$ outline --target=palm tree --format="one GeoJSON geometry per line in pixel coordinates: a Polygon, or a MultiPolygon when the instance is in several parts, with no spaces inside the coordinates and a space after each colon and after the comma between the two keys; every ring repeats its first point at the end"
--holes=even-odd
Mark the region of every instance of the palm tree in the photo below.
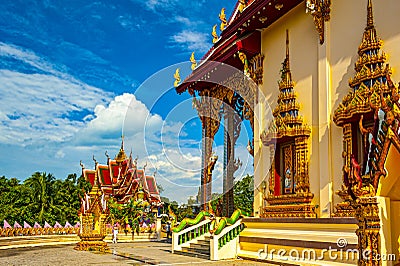
{"type": "Polygon", "coordinates": [[[45,216],[49,217],[52,207],[53,209],[53,197],[54,195],[53,184],[55,181],[55,177],[51,174],[42,173],[36,172],[32,176],[25,180],[24,184],[30,188],[31,194],[31,200],[30,207],[38,211],[37,216],[38,221],[42,223],[44,220],[45,216]]]}

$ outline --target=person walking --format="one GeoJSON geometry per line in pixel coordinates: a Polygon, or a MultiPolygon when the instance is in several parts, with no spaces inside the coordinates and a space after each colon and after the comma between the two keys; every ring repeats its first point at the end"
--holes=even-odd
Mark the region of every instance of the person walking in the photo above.
{"type": "Polygon", "coordinates": [[[171,226],[170,222],[167,222],[166,227],[165,227],[167,235],[167,239],[169,239],[170,235],[172,238],[171,230],[171,226]]]}
{"type": "Polygon", "coordinates": [[[112,242],[115,243],[117,243],[118,227],[117,224],[114,224],[113,229],[113,238],[112,242]]]}

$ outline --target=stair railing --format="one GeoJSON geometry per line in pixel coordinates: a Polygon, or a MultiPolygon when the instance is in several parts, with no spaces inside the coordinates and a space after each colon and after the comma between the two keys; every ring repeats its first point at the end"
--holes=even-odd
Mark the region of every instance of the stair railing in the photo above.
{"type": "Polygon", "coordinates": [[[210,248],[210,260],[218,260],[225,259],[236,258],[238,252],[237,250],[239,246],[239,236],[240,232],[244,229],[244,224],[241,223],[243,219],[239,219],[232,225],[225,227],[219,234],[215,235],[211,235],[210,248]]]}
{"type": "Polygon", "coordinates": [[[207,218],[206,219],[196,225],[194,225],[183,230],[179,232],[172,232],[172,253],[174,253],[174,251],[178,251],[182,250],[182,245],[188,245],[188,244],[196,242],[198,238],[207,234],[209,234],[211,222],[211,219],[207,218]]]}

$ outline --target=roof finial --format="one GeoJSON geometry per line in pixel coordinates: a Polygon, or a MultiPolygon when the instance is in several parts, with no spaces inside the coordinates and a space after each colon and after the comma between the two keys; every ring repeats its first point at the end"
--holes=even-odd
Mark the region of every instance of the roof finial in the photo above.
{"type": "Polygon", "coordinates": [[[96,170],[95,174],[94,183],[93,187],[96,188],[98,188],[99,184],[98,175],[96,170]]]}
{"type": "Polygon", "coordinates": [[[368,0],[367,11],[367,29],[374,27],[373,11],[372,6],[372,0],[368,0]]]}
{"type": "Polygon", "coordinates": [[[95,158],[94,154],[92,158],[95,163],[95,167],[97,167],[98,162],[97,161],[95,158]]]}
{"type": "Polygon", "coordinates": [[[288,71],[290,70],[289,57],[289,31],[290,30],[286,29],[286,55],[285,66],[285,70],[288,71]]]}
{"type": "Polygon", "coordinates": [[[121,144],[121,150],[124,150],[124,135],[122,135],[121,138],[122,139],[121,144]]]}

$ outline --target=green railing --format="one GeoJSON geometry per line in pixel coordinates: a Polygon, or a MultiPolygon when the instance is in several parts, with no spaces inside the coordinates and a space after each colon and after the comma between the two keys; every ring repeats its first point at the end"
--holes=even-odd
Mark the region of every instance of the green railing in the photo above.
{"type": "Polygon", "coordinates": [[[217,235],[221,233],[226,226],[232,225],[236,223],[240,217],[245,216],[247,216],[247,214],[241,210],[239,209],[238,209],[234,211],[230,218],[226,217],[222,217],[219,221],[212,233],[215,235],[217,235]]]}
{"type": "Polygon", "coordinates": [[[212,223],[205,223],[198,227],[192,229],[182,234],[178,235],[178,244],[181,245],[189,241],[199,237],[209,232],[210,230],[210,224],[212,223]]]}
{"type": "Polygon", "coordinates": [[[207,217],[210,217],[210,213],[209,213],[206,211],[201,211],[194,219],[188,218],[184,218],[180,223],[178,226],[172,228],[172,231],[176,233],[180,232],[181,231],[188,226],[192,226],[198,224],[207,217]]]}
{"type": "Polygon", "coordinates": [[[242,219],[238,219],[234,224],[226,226],[218,235],[212,234],[210,244],[210,259],[213,260],[229,259],[236,258],[239,245],[239,235],[242,230],[246,227],[242,223],[242,219]]]}
{"type": "Polygon", "coordinates": [[[190,227],[184,229],[179,232],[172,232],[172,252],[182,249],[182,245],[186,244],[190,244],[190,242],[195,242],[198,238],[210,233],[211,223],[212,222],[210,219],[206,218],[206,219],[197,224],[190,227]]]}
{"type": "Polygon", "coordinates": [[[232,228],[218,239],[218,249],[220,249],[226,244],[230,241],[236,238],[244,228],[245,227],[244,224],[240,223],[236,226],[231,226],[234,228],[232,228]]]}

